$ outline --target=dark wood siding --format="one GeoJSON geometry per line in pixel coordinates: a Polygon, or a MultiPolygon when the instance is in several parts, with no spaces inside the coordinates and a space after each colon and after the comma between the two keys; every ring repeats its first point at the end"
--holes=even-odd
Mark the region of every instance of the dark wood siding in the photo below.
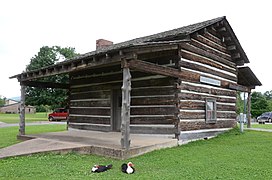
{"type": "MultiPolygon", "coordinates": [[[[81,71],[77,73],[70,74],[70,82],[71,86],[70,91],[70,115],[69,119],[70,127],[84,129],[101,130],[110,131],[111,129],[111,122],[112,108],[111,97],[112,89],[121,89],[122,83],[122,72],[121,65],[110,67],[85,71],[81,71]]],[[[149,73],[136,71],[131,69],[132,82],[131,83],[131,101],[130,112],[131,116],[130,121],[131,125],[131,132],[136,132],[145,133],[144,131],[155,133],[159,133],[167,129],[164,133],[174,132],[175,125],[177,125],[177,118],[178,110],[176,97],[177,89],[175,83],[178,79],[149,73]],[[143,126],[145,130],[141,129],[143,126]]],[[[159,56],[153,53],[154,57],[150,54],[141,55],[137,58],[141,58],[146,61],[164,66],[173,67],[177,67],[177,52],[166,53],[163,53],[159,56]]]]}
{"type": "Polygon", "coordinates": [[[229,83],[237,84],[237,72],[236,65],[231,60],[231,55],[226,46],[220,39],[216,31],[211,29],[209,29],[201,34],[196,33],[191,36],[191,42],[187,43],[181,45],[179,66],[181,70],[185,70],[201,76],[210,78],[221,82],[221,86],[201,83],[199,79],[192,78],[192,80],[188,79],[181,81],[177,87],[179,91],[178,97],[179,101],[179,114],[180,130],[191,130],[215,128],[224,128],[233,127],[235,123],[236,113],[236,91],[228,88],[228,86],[224,86],[224,84],[229,83]],[[206,123],[205,118],[205,102],[206,98],[213,98],[216,100],[217,110],[217,119],[216,123],[206,123]]]}
{"type": "Polygon", "coordinates": [[[112,88],[121,88],[122,80],[122,74],[121,69],[119,64],[114,66],[94,69],[84,71],[80,71],[76,73],[70,74],[70,82],[71,86],[70,91],[70,101],[69,122],[69,126],[74,128],[96,130],[111,131],[111,98],[112,88]]]}
{"type": "MultiPolygon", "coordinates": [[[[141,77],[137,77],[133,71],[132,74],[132,80],[131,103],[131,131],[138,133],[152,133],[169,134],[173,134],[177,132],[178,115],[177,98],[176,99],[177,90],[176,85],[177,79],[175,78],[160,75],[145,73],[141,73],[144,75],[141,77]]],[[[166,51],[166,52],[143,54],[138,56],[138,59],[150,62],[158,65],[170,67],[177,68],[178,59],[179,59],[177,51],[166,51]]]]}

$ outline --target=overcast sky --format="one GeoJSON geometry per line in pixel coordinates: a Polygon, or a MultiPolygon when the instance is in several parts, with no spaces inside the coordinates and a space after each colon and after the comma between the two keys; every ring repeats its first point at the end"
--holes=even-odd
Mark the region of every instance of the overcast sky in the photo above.
{"type": "Polygon", "coordinates": [[[22,72],[30,61],[31,57],[38,53],[41,46],[49,46],[74,47],[77,53],[86,53],[95,50],[95,43],[96,39],[102,38],[110,40],[117,43],[139,37],[153,34],[218,17],[225,16],[232,27],[250,61],[248,65],[263,84],[262,88],[257,86],[256,91],[264,92],[272,89],[272,84],[270,79],[272,75],[271,66],[271,47],[272,37],[270,33],[272,29],[271,21],[272,13],[271,6],[268,0],[249,0],[245,1],[231,0],[224,1],[214,0],[191,0],[187,1],[177,0],[169,0],[165,1],[159,0],[93,0],[1,0],[0,5],[0,95],[10,98],[16,96],[20,96],[20,86],[16,79],[9,79],[9,77],[22,72]]]}

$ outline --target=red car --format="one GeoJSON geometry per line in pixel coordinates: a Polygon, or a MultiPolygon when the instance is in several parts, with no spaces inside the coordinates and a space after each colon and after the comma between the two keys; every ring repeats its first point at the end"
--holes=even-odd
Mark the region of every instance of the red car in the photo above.
{"type": "Polygon", "coordinates": [[[51,112],[48,116],[48,120],[50,121],[54,121],[56,120],[58,121],[62,120],[66,120],[68,116],[68,114],[67,109],[63,108],[60,108],[56,109],[52,114],[51,112]]]}

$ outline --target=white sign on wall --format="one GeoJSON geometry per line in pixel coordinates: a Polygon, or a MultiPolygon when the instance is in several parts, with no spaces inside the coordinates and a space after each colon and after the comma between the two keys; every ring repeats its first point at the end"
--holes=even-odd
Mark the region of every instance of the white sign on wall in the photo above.
{"type": "Polygon", "coordinates": [[[200,76],[200,82],[203,83],[217,86],[221,86],[221,81],[214,79],[206,77],[200,76]]]}

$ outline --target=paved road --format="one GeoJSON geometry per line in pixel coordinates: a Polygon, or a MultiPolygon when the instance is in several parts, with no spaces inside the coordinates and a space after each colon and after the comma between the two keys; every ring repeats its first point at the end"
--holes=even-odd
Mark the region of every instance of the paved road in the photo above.
{"type": "MultiPolygon", "coordinates": [[[[26,123],[26,126],[33,125],[39,125],[54,124],[66,124],[66,122],[53,122],[45,121],[42,121],[38,122],[26,123]]],[[[0,128],[8,127],[17,126],[19,127],[19,123],[13,124],[5,123],[0,121],[0,128]]]]}

